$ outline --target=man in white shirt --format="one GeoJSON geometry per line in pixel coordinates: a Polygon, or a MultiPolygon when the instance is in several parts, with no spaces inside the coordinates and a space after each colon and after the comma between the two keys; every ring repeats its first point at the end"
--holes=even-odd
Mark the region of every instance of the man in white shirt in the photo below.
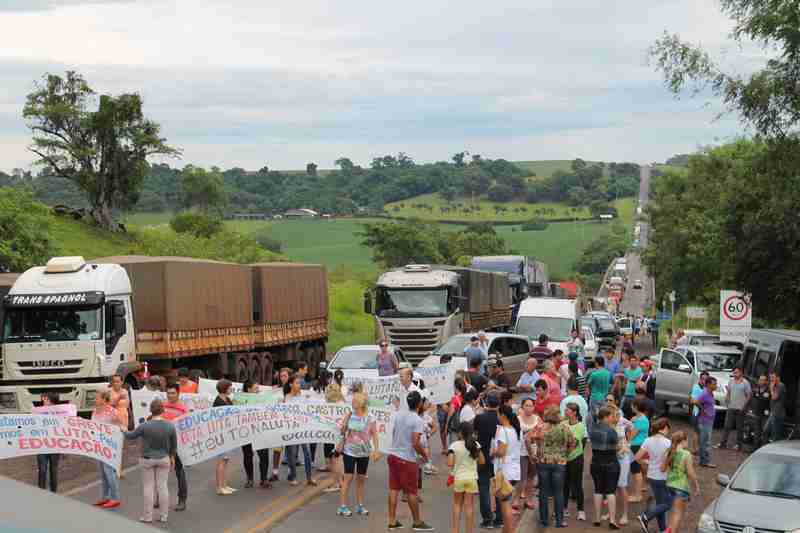
{"type": "Polygon", "coordinates": [[[517,392],[522,393],[522,399],[529,397],[534,398],[534,388],[535,384],[541,377],[537,371],[538,361],[535,357],[531,357],[526,361],[525,372],[520,377],[516,385],[517,392]]]}
{"type": "Polygon", "coordinates": [[[403,399],[407,398],[408,394],[413,391],[419,391],[417,385],[413,383],[413,371],[409,368],[400,369],[399,375],[401,384],[401,398],[395,398],[394,403],[395,408],[399,411],[409,411],[408,403],[403,399]]]}

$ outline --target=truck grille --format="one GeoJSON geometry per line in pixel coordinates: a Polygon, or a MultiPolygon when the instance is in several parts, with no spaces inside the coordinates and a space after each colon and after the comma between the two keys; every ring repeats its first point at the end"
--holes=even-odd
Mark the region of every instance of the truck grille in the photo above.
{"type": "MultiPolygon", "coordinates": [[[[727,522],[718,522],[719,530],[720,528],[721,533],[741,533],[746,526],[738,524],[727,522]]],[[[777,530],[760,528],[755,528],[755,533],[785,533],[781,530],[777,530]]]]}
{"type": "Polygon", "coordinates": [[[62,375],[66,376],[80,372],[83,363],[83,359],[68,359],[70,360],[47,361],[23,361],[17,362],[20,373],[25,376],[58,376],[62,375]]]}
{"type": "Polygon", "coordinates": [[[399,346],[402,350],[407,360],[415,366],[426,357],[437,347],[439,335],[438,329],[434,328],[404,328],[392,327],[387,329],[387,334],[392,345],[399,346]]]}

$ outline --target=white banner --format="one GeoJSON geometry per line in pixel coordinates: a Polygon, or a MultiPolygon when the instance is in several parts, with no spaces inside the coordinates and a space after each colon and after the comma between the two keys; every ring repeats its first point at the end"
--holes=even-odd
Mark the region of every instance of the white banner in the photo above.
{"type": "MultiPolygon", "coordinates": [[[[131,390],[130,393],[134,427],[144,422],[150,415],[150,405],[153,399],[158,398],[166,402],[166,392],[143,390],[131,390]]],[[[196,394],[185,393],[180,395],[180,400],[190,412],[211,408],[216,394],[212,395],[196,394]]]]}
{"type": "Polygon", "coordinates": [[[29,415],[0,415],[0,459],[39,454],[64,454],[77,455],[100,461],[119,469],[123,445],[123,436],[121,430],[115,425],[104,424],[77,417],[68,417],[57,415],[48,415],[33,414],[29,415]]]}
{"type": "MultiPolygon", "coordinates": [[[[208,379],[200,377],[198,384],[198,394],[210,395],[217,396],[218,392],[216,387],[219,380],[208,379]]],[[[243,389],[243,383],[236,382],[232,382],[232,387],[230,392],[233,393],[241,392],[243,389]]]]}
{"type": "Polygon", "coordinates": [[[77,416],[77,407],[73,404],[67,403],[65,404],[58,404],[43,406],[34,406],[32,410],[33,414],[51,415],[64,416],[70,416],[74,417],[77,416]]]}
{"type": "MultiPolygon", "coordinates": [[[[443,404],[449,402],[454,394],[454,385],[455,373],[457,369],[456,365],[450,364],[443,364],[430,367],[418,367],[414,370],[415,376],[420,378],[424,381],[425,389],[420,391],[423,397],[428,397],[432,404],[443,404]]],[[[359,382],[363,384],[365,391],[371,402],[376,401],[385,402],[387,406],[405,395],[398,375],[386,376],[365,376],[363,372],[343,370],[344,376],[343,383],[349,390],[353,384],[359,382]]]]}
{"type": "Polygon", "coordinates": [[[720,291],[720,340],[725,341],[733,341],[742,343],[746,342],[750,332],[752,319],[752,310],[749,296],[738,291],[726,290],[720,291]]]}
{"type": "MultiPolygon", "coordinates": [[[[341,425],[344,417],[350,410],[349,405],[311,402],[295,402],[263,406],[226,406],[197,411],[176,420],[178,453],[184,465],[193,465],[251,443],[255,449],[274,448],[291,445],[318,443],[338,443],[341,438],[341,425]]],[[[381,451],[388,452],[392,437],[392,408],[370,408],[368,414],[376,419],[381,451]]]]}

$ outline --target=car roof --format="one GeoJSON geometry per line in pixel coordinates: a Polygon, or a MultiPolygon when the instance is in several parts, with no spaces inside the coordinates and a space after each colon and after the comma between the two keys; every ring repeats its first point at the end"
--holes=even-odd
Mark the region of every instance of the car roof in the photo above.
{"type": "Polygon", "coordinates": [[[685,348],[690,349],[696,353],[721,353],[740,354],[743,352],[737,348],[730,346],[728,346],[713,344],[711,345],[701,345],[681,346],[685,348]]]}
{"type": "Polygon", "coordinates": [[[780,440],[761,447],[752,454],[754,456],[765,453],[770,454],[782,455],[800,458],[800,440],[780,440]]]}
{"type": "MultiPolygon", "coordinates": [[[[486,332],[485,334],[488,340],[492,340],[498,338],[514,338],[521,339],[526,341],[530,340],[528,336],[508,333],[500,333],[486,332]]],[[[446,340],[445,343],[452,339],[457,337],[470,338],[474,336],[478,336],[478,333],[463,333],[461,334],[453,335],[446,340]]]]}
{"type": "Polygon", "coordinates": [[[684,335],[687,336],[719,336],[712,333],[710,333],[704,330],[698,330],[686,329],[688,330],[684,330],[684,335]]]}
{"type": "MultiPolygon", "coordinates": [[[[352,350],[354,351],[359,350],[376,350],[376,351],[380,349],[379,345],[376,344],[372,345],[353,345],[347,346],[340,348],[337,352],[352,350]]],[[[398,347],[390,344],[388,348],[394,349],[398,349],[398,347]]]]}

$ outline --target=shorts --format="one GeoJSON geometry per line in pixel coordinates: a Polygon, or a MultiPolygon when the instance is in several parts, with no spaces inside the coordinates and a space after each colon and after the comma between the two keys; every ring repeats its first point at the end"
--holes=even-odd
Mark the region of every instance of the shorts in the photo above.
{"type": "Polygon", "coordinates": [[[448,414],[447,410],[441,409],[437,409],[437,420],[440,432],[444,430],[447,422],[448,414]]]}
{"type": "Polygon", "coordinates": [[[323,446],[323,452],[324,456],[326,459],[330,459],[334,457],[335,446],[334,444],[324,443],[323,446]]]}
{"type": "Polygon", "coordinates": [[[611,495],[615,494],[618,487],[620,472],[620,466],[618,462],[614,463],[597,463],[593,461],[590,466],[590,473],[594,483],[595,490],[595,494],[602,495],[611,495]]]}
{"type": "Polygon", "coordinates": [[[369,463],[369,457],[354,457],[343,453],[344,474],[352,475],[357,472],[361,476],[366,476],[369,463]]]}
{"type": "MultiPolygon", "coordinates": [[[[630,465],[630,474],[641,474],[642,472],[641,464],[637,461],[632,461],[630,465]]],[[[636,445],[631,446],[631,450],[633,457],[639,451],[640,447],[640,446],[636,445]]]]}
{"type": "Polygon", "coordinates": [[[690,493],[681,489],[671,487],[667,487],[673,499],[679,498],[688,502],[691,498],[690,493]]]}
{"type": "Polygon", "coordinates": [[[477,494],[479,491],[477,481],[476,479],[470,479],[466,480],[455,480],[453,486],[453,491],[456,493],[460,493],[477,494]]]}
{"type": "Polygon", "coordinates": [[[416,495],[418,490],[418,483],[419,469],[416,462],[404,460],[394,455],[389,455],[387,459],[387,463],[389,470],[389,489],[395,491],[402,491],[409,495],[416,495]]]}
{"type": "Polygon", "coordinates": [[[617,487],[619,488],[627,488],[629,483],[629,477],[631,469],[631,458],[630,453],[623,458],[620,458],[619,461],[620,470],[617,487]]]}

